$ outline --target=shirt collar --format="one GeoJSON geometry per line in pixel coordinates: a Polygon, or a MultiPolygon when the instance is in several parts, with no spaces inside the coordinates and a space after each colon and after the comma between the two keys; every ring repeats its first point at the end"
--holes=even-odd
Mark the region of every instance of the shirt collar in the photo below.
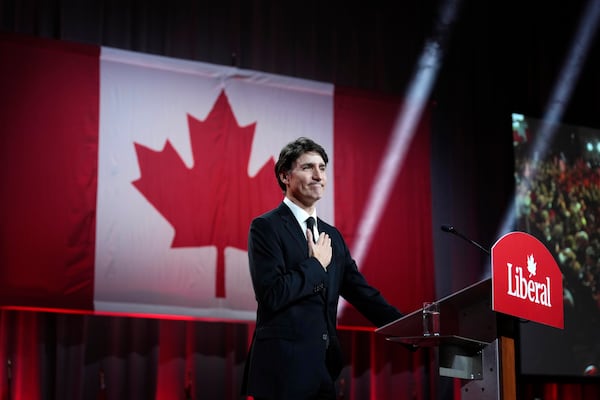
{"type": "Polygon", "coordinates": [[[295,218],[303,229],[307,228],[306,227],[306,219],[312,216],[315,220],[315,225],[316,227],[317,217],[316,208],[312,215],[310,215],[303,209],[294,203],[288,198],[285,196],[283,202],[288,206],[292,212],[295,218]]]}

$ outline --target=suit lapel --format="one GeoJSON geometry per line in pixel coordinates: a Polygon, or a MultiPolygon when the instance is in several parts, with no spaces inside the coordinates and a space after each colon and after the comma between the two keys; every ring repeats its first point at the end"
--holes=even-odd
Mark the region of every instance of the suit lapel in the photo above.
{"type": "Polygon", "coordinates": [[[282,202],[278,209],[278,214],[280,217],[285,228],[290,234],[298,244],[300,246],[307,249],[306,239],[296,219],[293,214],[289,208],[286,204],[282,202]]]}

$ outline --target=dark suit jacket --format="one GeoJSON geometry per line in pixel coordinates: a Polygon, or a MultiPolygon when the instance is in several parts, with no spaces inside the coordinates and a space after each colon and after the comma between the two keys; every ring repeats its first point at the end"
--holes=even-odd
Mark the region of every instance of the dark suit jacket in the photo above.
{"type": "Polygon", "coordinates": [[[377,290],[369,285],[359,271],[339,231],[322,220],[318,219],[318,230],[331,236],[333,252],[332,260],[326,272],[316,258],[308,258],[308,246],[303,232],[288,206],[281,202],[279,207],[253,220],[250,227],[248,250],[250,271],[258,306],[255,333],[247,361],[244,388],[246,393],[257,397],[273,399],[304,399],[317,390],[322,382],[337,378],[343,365],[336,334],[336,315],[338,300],[340,295],[353,305],[376,326],[381,326],[400,317],[398,310],[387,303],[377,290]]]}

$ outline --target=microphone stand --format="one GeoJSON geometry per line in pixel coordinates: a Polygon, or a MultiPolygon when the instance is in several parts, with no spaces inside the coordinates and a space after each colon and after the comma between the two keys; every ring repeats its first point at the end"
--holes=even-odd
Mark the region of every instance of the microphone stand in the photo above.
{"type": "Polygon", "coordinates": [[[477,247],[488,255],[490,255],[491,254],[489,250],[485,248],[481,245],[473,240],[467,237],[458,231],[452,226],[444,225],[441,226],[442,231],[453,234],[461,238],[471,244],[477,247]]]}

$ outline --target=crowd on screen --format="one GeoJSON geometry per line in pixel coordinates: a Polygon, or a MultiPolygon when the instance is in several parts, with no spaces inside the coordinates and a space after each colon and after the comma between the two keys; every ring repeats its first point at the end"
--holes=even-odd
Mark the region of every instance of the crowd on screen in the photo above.
{"type": "Polygon", "coordinates": [[[517,230],[528,232],[545,243],[554,256],[565,277],[563,284],[565,289],[565,303],[574,307],[578,299],[589,304],[590,298],[600,310],[600,167],[593,163],[580,157],[570,160],[563,154],[558,154],[546,160],[534,163],[524,158],[517,157],[516,179],[517,183],[516,195],[517,207],[517,230]]]}

